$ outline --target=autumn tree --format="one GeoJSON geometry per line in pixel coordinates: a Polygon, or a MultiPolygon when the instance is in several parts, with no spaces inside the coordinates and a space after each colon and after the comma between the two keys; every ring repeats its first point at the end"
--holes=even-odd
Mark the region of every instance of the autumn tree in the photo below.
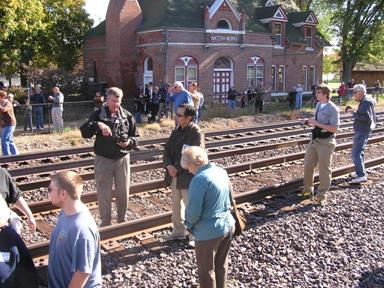
{"type": "Polygon", "coordinates": [[[384,1],[380,0],[373,0],[369,1],[361,0],[320,0],[318,8],[322,8],[324,12],[331,17],[331,29],[333,29],[338,41],[340,47],[341,65],[343,73],[342,81],[348,82],[351,77],[352,70],[357,62],[377,62],[384,59],[384,43],[383,39],[384,25],[384,1]]]}
{"type": "Polygon", "coordinates": [[[87,13],[83,8],[84,4],[84,0],[2,0],[0,3],[0,72],[5,74],[9,77],[16,72],[21,75],[22,81],[25,85],[25,68],[30,66],[43,67],[52,64],[69,71],[75,67],[79,60],[80,50],[84,36],[88,31],[92,25],[92,21],[87,13]]]}

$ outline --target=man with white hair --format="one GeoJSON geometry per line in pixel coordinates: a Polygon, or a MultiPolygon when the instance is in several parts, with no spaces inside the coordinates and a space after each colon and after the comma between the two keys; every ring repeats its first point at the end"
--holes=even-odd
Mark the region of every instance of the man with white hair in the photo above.
{"type": "Polygon", "coordinates": [[[55,86],[52,90],[53,92],[53,96],[49,96],[47,100],[52,101],[52,108],[51,113],[53,126],[54,130],[61,132],[62,132],[64,128],[63,117],[63,110],[64,96],[62,92],[60,92],[59,86],[55,86]]]}
{"type": "Polygon", "coordinates": [[[179,81],[175,81],[173,89],[174,93],[172,96],[171,100],[173,103],[173,111],[175,112],[175,116],[177,111],[177,110],[180,105],[185,103],[186,104],[194,105],[193,100],[191,95],[184,87],[183,83],[179,81]]]}
{"type": "Polygon", "coordinates": [[[375,128],[376,124],[376,117],[374,109],[375,103],[376,105],[374,98],[367,97],[366,92],[366,87],[362,84],[358,84],[353,87],[353,94],[355,99],[359,104],[357,110],[355,111],[349,106],[346,107],[346,112],[351,113],[353,117],[354,121],[353,127],[354,129],[354,137],[352,149],[352,159],[354,163],[355,167],[355,173],[350,174],[352,178],[355,178],[349,183],[354,184],[358,184],[367,181],[367,176],[364,164],[365,157],[364,156],[364,151],[366,147],[371,131],[375,128]]]}
{"type": "Polygon", "coordinates": [[[106,91],[107,101],[102,106],[90,116],[90,119],[80,128],[83,138],[91,138],[96,135],[94,149],[95,155],[95,167],[94,171],[95,177],[100,216],[102,221],[100,226],[106,226],[111,224],[112,186],[114,182],[117,211],[117,220],[119,223],[125,221],[128,205],[130,178],[130,150],[136,146],[138,139],[138,135],[135,122],[133,115],[121,106],[123,95],[122,89],[113,86],[106,91]]]}

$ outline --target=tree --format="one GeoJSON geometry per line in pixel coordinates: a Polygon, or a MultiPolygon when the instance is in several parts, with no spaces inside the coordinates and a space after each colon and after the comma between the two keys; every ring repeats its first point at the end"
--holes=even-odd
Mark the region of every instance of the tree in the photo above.
{"type": "Polygon", "coordinates": [[[331,23],[339,42],[342,68],[343,72],[343,81],[348,82],[351,78],[352,70],[357,62],[368,62],[374,60],[379,61],[384,59],[384,43],[383,39],[384,25],[384,1],[380,0],[373,0],[369,1],[361,0],[322,0],[322,6],[324,10],[331,15],[331,23]]]}
{"type": "Polygon", "coordinates": [[[327,75],[327,83],[328,81],[328,75],[331,73],[335,73],[339,72],[339,66],[338,64],[339,60],[337,54],[331,54],[329,55],[325,55],[323,58],[323,73],[327,75]]]}
{"type": "Polygon", "coordinates": [[[92,21],[89,16],[83,8],[84,4],[84,0],[1,0],[0,6],[0,72],[5,73],[8,77],[15,73],[20,73],[22,77],[22,81],[25,86],[25,68],[32,65],[38,67],[45,67],[49,64],[54,64],[68,71],[73,70],[77,64],[79,59],[81,45],[85,35],[89,30],[92,25],[92,21]]]}

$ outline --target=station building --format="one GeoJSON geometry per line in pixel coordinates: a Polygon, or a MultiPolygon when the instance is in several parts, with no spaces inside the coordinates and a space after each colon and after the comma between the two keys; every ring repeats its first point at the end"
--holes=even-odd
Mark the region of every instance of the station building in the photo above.
{"type": "Polygon", "coordinates": [[[89,75],[97,81],[104,81],[111,85],[122,87],[125,92],[132,96],[138,87],[150,82],[156,85],[168,82],[180,81],[186,84],[191,81],[197,81],[202,92],[208,96],[223,97],[231,86],[241,93],[250,86],[255,87],[259,81],[275,96],[284,95],[297,83],[301,83],[305,91],[310,91],[312,85],[321,81],[322,71],[323,47],[326,43],[316,29],[317,19],[312,11],[301,12],[296,9],[284,7],[275,0],[153,0],[110,0],[105,20],[89,32],[86,37],[83,50],[84,62],[89,75]]]}

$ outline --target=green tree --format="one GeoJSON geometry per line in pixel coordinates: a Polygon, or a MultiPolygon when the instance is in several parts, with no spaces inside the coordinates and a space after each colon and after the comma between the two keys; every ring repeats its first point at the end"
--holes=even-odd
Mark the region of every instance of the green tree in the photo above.
{"type": "MultiPolygon", "coordinates": [[[[338,62],[339,64],[339,57],[336,55],[338,54],[332,54],[328,55],[325,55],[323,58],[323,73],[328,75],[331,73],[338,73],[339,71],[339,67],[338,62]]],[[[327,77],[327,83],[329,79],[327,77]]]]}
{"type": "Polygon", "coordinates": [[[324,12],[331,16],[331,26],[339,42],[341,59],[341,63],[343,74],[343,81],[347,82],[351,77],[352,70],[357,62],[362,62],[379,61],[384,59],[384,33],[384,0],[373,0],[369,1],[361,0],[321,0],[321,6],[324,12]]]}
{"type": "Polygon", "coordinates": [[[89,16],[83,8],[84,4],[84,0],[1,0],[0,6],[0,72],[5,73],[8,77],[15,73],[20,73],[22,77],[22,81],[25,86],[25,68],[31,66],[40,67],[44,67],[49,64],[53,64],[68,71],[73,70],[79,60],[80,50],[84,36],[89,30],[92,25],[92,21],[89,16]]]}

